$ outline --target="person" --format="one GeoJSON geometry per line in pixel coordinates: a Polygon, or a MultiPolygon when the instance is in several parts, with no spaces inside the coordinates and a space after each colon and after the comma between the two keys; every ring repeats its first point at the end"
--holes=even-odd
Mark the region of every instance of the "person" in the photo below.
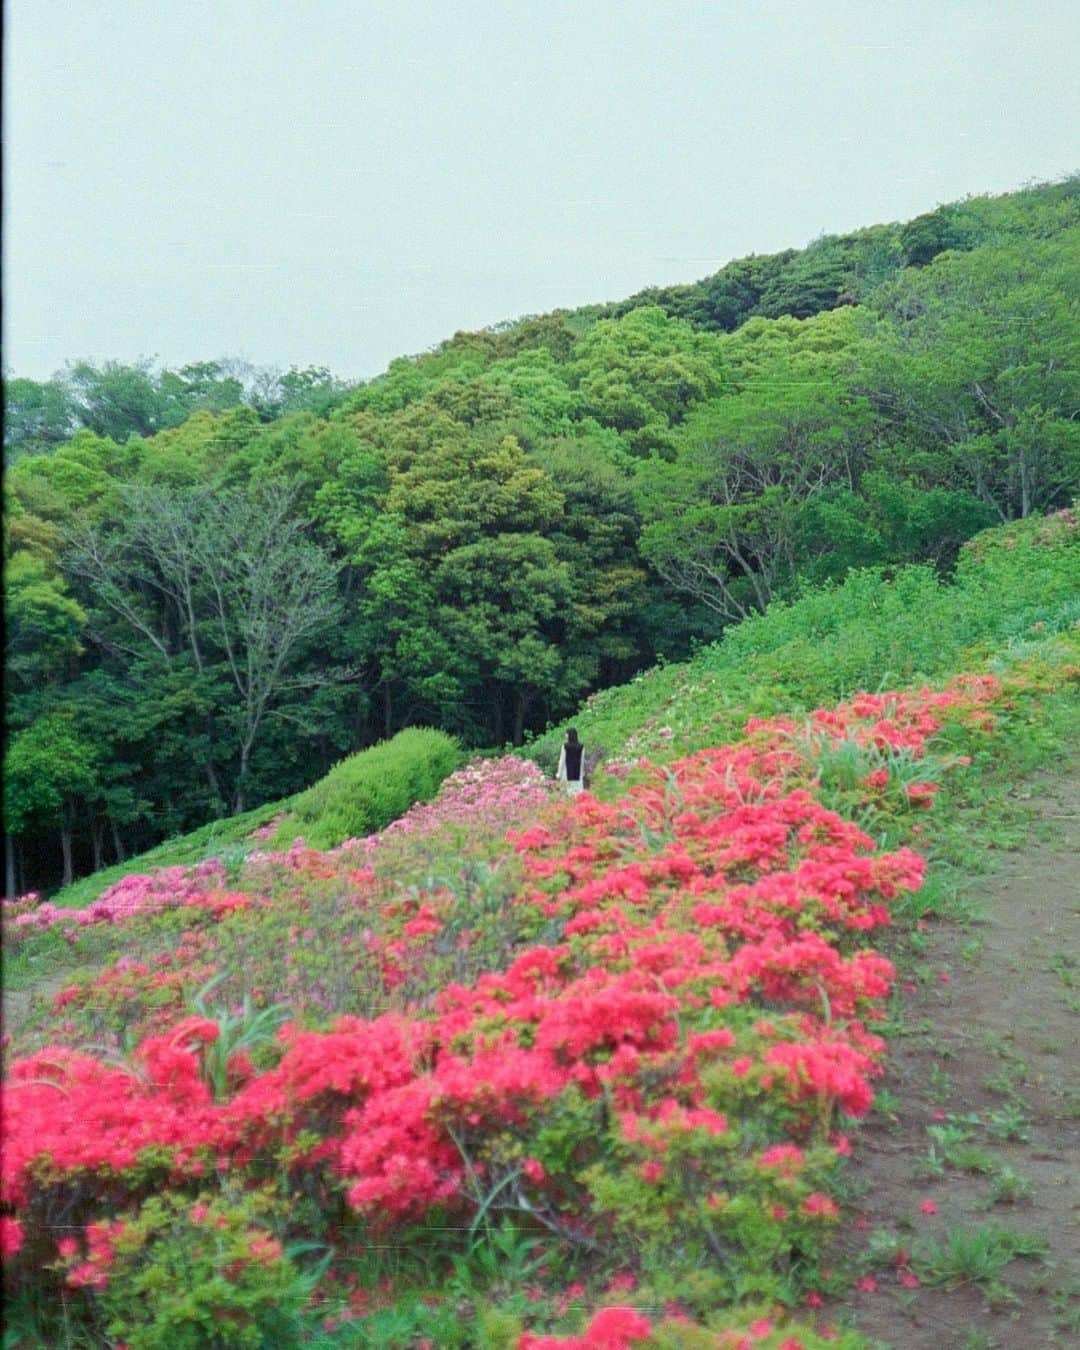
{"type": "Polygon", "coordinates": [[[566,739],[562,747],[556,776],[558,780],[566,783],[568,792],[575,795],[583,790],[584,782],[584,747],[575,728],[568,728],[566,739]]]}

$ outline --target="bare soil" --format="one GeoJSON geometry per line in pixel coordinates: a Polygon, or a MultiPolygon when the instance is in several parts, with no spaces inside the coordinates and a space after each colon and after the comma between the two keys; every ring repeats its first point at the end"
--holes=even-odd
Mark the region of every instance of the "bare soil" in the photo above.
{"type": "Polygon", "coordinates": [[[902,1027],[889,1043],[889,1073],[882,1083],[894,1114],[879,1113],[861,1133],[850,1173],[858,1219],[846,1254],[852,1258],[877,1229],[896,1233],[909,1251],[922,1240],[994,1223],[1045,1237],[1050,1247],[1046,1261],[1014,1260],[1002,1276],[1017,1301],[992,1300],[971,1280],[954,1289],[903,1286],[899,1269],[878,1270],[876,1292],[854,1291],[844,1305],[859,1329],[876,1344],[900,1350],[1029,1350],[1033,1347],[1080,1345],[1080,1088],[1077,1073],[1080,1001],[1077,929],[1080,922],[1080,755],[1065,770],[1043,775],[1013,794],[1033,812],[1033,825],[1022,848],[1000,855],[1000,869],[971,888],[982,917],[971,925],[931,924],[918,958],[921,979],[905,986],[902,1027]],[[991,1176],[947,1166],[939,1177],[925,1163],[933,1140],[926,1127],[936,1125],[970,1130],[970,1144],[1031,1182],[1031,1198],[991,1203],[991,1176]],[[923,1203],[932,1202],[937,1212],[924,1213],[923,1203]]]}

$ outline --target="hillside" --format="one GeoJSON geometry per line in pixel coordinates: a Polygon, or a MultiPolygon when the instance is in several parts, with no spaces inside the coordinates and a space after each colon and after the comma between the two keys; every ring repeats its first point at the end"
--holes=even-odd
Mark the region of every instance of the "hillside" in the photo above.
{"type": "Polygon", "coordinates": [[[566,716],[585,698],[661,661],[680,661],[742,619],[856,568],[926,563],[947,576],[965,539],[989,525],[1066,507],[1080,482],[1077,364],[1077,182],[948,205],[915,220],[816,241],[802,252],[737,261],[704,282],[454,337],[430,354],[395,361],[381,377],[351,389],[324,371],[293,371],[272,388],[224,362],[170,371],[80,365],[49,389],[9,382],[9,424],[22,439],[6,479],[8,658],[6,789],[8,893],[54,888],[197,828],[307,789],[343,757],[418,724],[441,728],[470,748],[516,745],[566,716]]]}
{"type": "MultiPolygon", "coordinates": [[[[608,795],[640,756],[659,764],[737,735],[748,717],[769,714],[779,707],[791,714],[804,714],[820,704],[841,700],[858,690],[930,682],[957,669],[993,669],[1003,650],[1021,649],[1034,633],[1045,639],[1071,631],[1080,620],[1080,564],[1065,515],[986,532],[964,546],[955,575],[947,582],[926,565],[911,565],[890,575],[878,568],[852,572],[842,583],[810,588],[792,602],[776,601],[766,613],[731,628],[723,639],[702,649],[692,661],[654,667],[625,684],[593,694],[568,721],[533,739],[523,752],[553,778],[566,726],[575,725],[586,744],[594,791],[608,795]],[[1029,562],[1017,568],[1017,549],[1029,562]]],[[[215,857],[239,860],[257,837],[284,848],[298,835],[317,847],[331,847],[383,827],[413,800],[426,801],[453,763],[448,758],[423,792],[404,787],[396,807],[368,817],[357,797],[357,772],[371,761],[374,781],[384,774],[369,751],[343,763],[303,795],[312,807],[288,797],[173,839],[126,863],[95,873],[56,894],[57,905],[82,907],[131,872],[196,863],[215,857]]]]}
{"type": "MultiPolygon", "coordinates": [[[[951,585],[918,568],[889,578],[870,572],[774,605],[695,657],[599,695],[574,718],[586,740],[609,751],[589,797],[556,799],[523,758],[490,759],[452,777],[437,798],[376,838],[328,853],[248,841],[247,856],[128,880],[86,911],[7,907],[5,941],[30,983],[8,1023],[3,1200],[12,1346],[55,1343],[60,1306],[70,1334],[165,1346],[188,1334],[221,1344],[548,1347],[761,1344],[768,1350],[868,1345],[856,1330],[831,1328],[814,1309],[890,1278],[913,1290],[954,1280],[962,1241],[997,1244],[968,1281],[999,1304],[1014,1262],[1045,1251],[1037,1216],[953,1231],[884,1234],[849,1260],[841,1249],[861,1215],[862,1131],[908,995],[937,978],[922,966],[928,920],[963,916],[967,878],[987,847],[1017,830],[994,786],[996,765],[1012,776],[1050,759],[1075,734],[1080,663],[1080,530],[1073,510],[985,532],[965,547],[951,585]]],[[[963,1175],[957,1147],[1014,1119],[983,1105],[950,1135],[941,1175],[963,1175]]],[[[1005,1162],[981,1150],[986,1183],[1016,1188],[1005,1162]]],[[[1045,1280],[1038,1317],[1054,1315],[1045,1280]]]]}

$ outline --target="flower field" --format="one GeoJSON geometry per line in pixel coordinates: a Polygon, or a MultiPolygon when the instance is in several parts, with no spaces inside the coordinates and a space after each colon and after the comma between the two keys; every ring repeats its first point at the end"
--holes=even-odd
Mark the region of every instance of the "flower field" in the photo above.
{"type": "Polygon", "coordinates": [[[1003,689],[994,677],[972,675],[935,690],[861,696],[803,719],[751,719],[740,739],[658,766],[642,761],[612,800],[556,798],[528,762],[488,760],[452,776],[435,804],[418,808],[383,835],[322,854],[298,843],[286,853],[252,853],[232,877],[219,863],[126,880],[79,913],[23,901],[5,915],[10,943],[61,939],[89,963],[10,1042],[4,1118],[3,1231],[8,1273],[28,1319],[61,1304],[95,1345],[229,1345],[784,1346],[860,1343],[811,1319],[830,1283],[827,1244],[842,1215],[838,1186],[856,1122],[869,1110],[885,1044],[876,1032],[895,973],[875,941],[922,883],[924,860],[908,847],[881,847],[888,825],[929,810],[943,774],[966,757],[941,751],[992,737],[1003,689]]]}

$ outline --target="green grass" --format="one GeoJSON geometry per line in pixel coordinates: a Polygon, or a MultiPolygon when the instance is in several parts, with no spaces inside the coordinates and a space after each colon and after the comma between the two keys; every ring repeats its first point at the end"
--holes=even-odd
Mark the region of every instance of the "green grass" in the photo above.
{"type": "Polygon", "coordinates": [[[988,1206],[1000,1204],[1016,1204],[1023,1201],[1030,1200],[1034,1197],[1034,1188],[1030,1180],[1010,1167],[1004,1166],[993,1175],[988,1200],[988,1206]]]}
{"type": "Polygon", "coordinates": [[[995,1303],[1014,1300],[1002,1278],[1004,1270],[1016,1259],[1044,1259],[1049,1248],[1044,1238],[997,1224],[987,1224],[976,1228],[951,1228],[939,1239],[928,1239],[915,1245],[914,1267],[924,1283],[954,1289],[974,1283],[995,1303]]]}

